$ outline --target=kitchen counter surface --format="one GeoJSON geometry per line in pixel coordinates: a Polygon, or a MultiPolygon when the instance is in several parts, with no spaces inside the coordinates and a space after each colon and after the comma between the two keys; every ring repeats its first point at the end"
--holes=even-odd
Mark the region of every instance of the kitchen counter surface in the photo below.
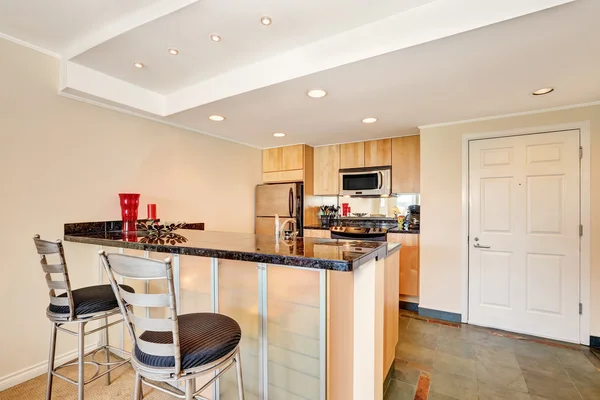
{"type": "Polygon", "coordinates": [[[403,230],[398,228],[394,228],[389,230],[388,229],[388,233],[393,233],[410,234],[420,234],[420,230],[403,230]]]}
{"type": "MultiPolygon", "coordinates": [[[[397,228],[392,228],[388,230],[388,233],[393,233],[412,234],[420,234],[420,230],[404,230],[397,228]]],[[[304,229],[317,230],[330,230],[330,228],[328,227],[323,227],[319,225],[317,226],[312,226],[308,225],[310,226],[304,226],[304,229]]]]}
{"type": "Polygon", "coordinates": [[[375,258],[383,259],[389,254],[396,251],[400,248],[384,242],[360,241],[310,238],[297,238],[293,240],[276,240],[274,236],[239,233],[220,232],[180,229],[169,235],[159,238],[148,237],[147,232],[139,231],[128,235],[121,231],[109,231],[73,233],[69,231],[65,231],[64,240],[69,242],[84,243],[111,247],[137,249],[146,251],[226,259],[309,268],[343,271],[351,271],[375,258]]]}

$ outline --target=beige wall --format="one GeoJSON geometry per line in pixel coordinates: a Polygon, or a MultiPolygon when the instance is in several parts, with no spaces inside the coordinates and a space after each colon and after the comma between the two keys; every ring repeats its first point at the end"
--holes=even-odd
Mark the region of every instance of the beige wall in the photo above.
{"type": "MultiPolygon", "coordinates": [[[[49,332],[45,311],[48,301],[47,290],[31,238],[36,232],[49,239],[61,238],[65,222],[119,219],[120,212],[117,193],[122,192],[141,192],[140,216],[146,216],[146,203],[157,203],[158,216],[163,219],[205,222],[207,230],[254,232],[254,186],[261,181],[261,152],[256,149],[109,110],[56,95],[59,60],[0,39],[0,209],[1,232],[0,237],[0,288],[1,320],[5,327],[0,332],[0,385],[6,376],[47,360],[49,332]]],[[[98,276],[97,255],[91,246],[65,243],[72,284],[76,287],[94,284],[98,276]]],[[[59,339],[59,354],[74,348],[74,342],[62,335],[59,339]]]]}
{"type": "Polygon", "coordinates": [[[594,246],[594,240],[600,236],[600,105],[580,108],[448,126],[421,130],[421,202],[422,206],[420,307],[461,313],[461,299],[467,288],[463,287],[461,263],[462,183],[462,136],[468,134],[500,131],[584,121],[590,121],[591,131],[591,210],[592,218],[591,239],[592,243],[591,264],[591,301],[592,335],[600,337],[600,246],[594,246]]]}

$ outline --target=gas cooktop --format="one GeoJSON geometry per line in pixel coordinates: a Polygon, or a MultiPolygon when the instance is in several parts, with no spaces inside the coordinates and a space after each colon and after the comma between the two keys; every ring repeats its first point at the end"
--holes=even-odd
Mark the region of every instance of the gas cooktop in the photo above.
{"type": "Polygon", "coordinates": [[[342,233],[348,236],[352,235],[353,236],[386,235],[388,228],[378,227],[331,227],[330,229],[332,233],[342,233]]]}

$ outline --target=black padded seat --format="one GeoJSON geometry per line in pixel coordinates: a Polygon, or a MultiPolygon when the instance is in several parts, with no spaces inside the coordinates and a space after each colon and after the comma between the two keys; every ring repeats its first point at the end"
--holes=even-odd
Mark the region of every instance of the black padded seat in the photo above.
{"type": "MultiPolygon", "coordinates": [[[[241,338],[241,330],[239,324],[234,320],[224,315],[215,313],[193,313],[178,316],[181,359],[181,369],[188,369],[208,364],[225,356],[237,347],[241,338]]],[[[142,363],[152,367],[175,367],[174,357],[152,355],[142,352],[136,345],[135,352],[136,358],[142,363]]],[[[173,343],[173,332],[162,332],[146,331],[139,337],[144,341],[156,343],[169,344],[173,343]]]]}
{"type": "MultiPolygon", "coordinates": [[[[72,291],[73,300],[75,308],[75,315],[83,315],[113,310],[119,306],[111,286],[107,285],[102,285],[86,287],[78,289],[72,291]]],[[[50,303],[49,311],[58,314],[70,314],[69,306],[57,306],[50,303]]],[[[126,291],[134,293],[134,289],[126,285],[119,285],[126,291]]],[[[65,293],[57,297],[67,297],[65,293]]]]}

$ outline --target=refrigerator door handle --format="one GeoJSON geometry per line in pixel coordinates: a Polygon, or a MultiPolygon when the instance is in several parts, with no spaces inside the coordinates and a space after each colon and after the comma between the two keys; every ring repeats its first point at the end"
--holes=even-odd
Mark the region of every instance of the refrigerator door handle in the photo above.
{"type": "Polygon", "coordinates": [[[291,217],[293,216],[294,206],[294,195],[293,190],[291,187],[289,190],[289,201],[288,206],[289,216],[291,217]]]}

